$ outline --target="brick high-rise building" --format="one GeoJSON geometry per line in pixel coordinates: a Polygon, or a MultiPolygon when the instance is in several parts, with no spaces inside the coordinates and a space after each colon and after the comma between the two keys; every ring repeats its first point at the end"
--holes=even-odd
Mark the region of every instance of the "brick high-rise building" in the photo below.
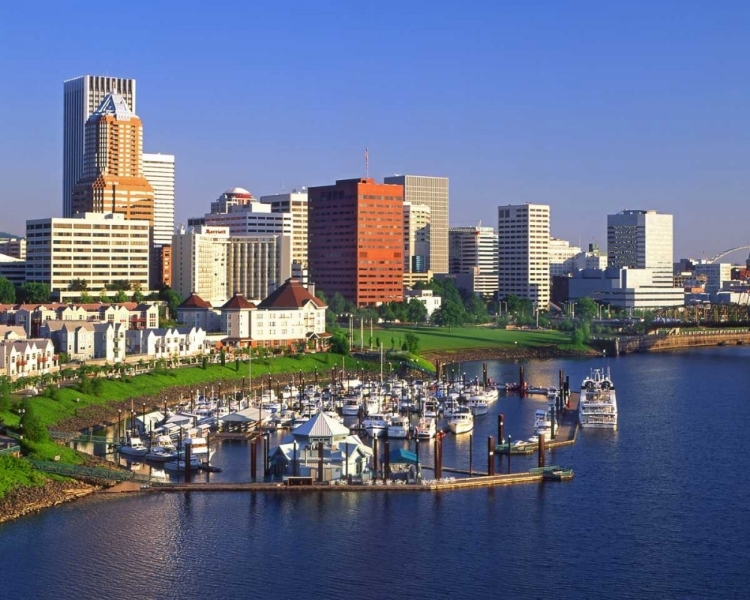
{"type": "Polygon", "coordinates": [[[73,213],[122,213],[126,219],[147,220],[152,227],[154,223],[154,190],[144,175],[142,164],[142,122],[131,110],[120,94],[108,94],[86,123],[86,127],[83,176],[73,189],[73,213]]]}
{"type": "Polygon", "coordinates": [[[109,93],[121,94],[131,112],[136,113],[136,80],[106,76],[95,76],[87,75],[64,81],[64,122],[63,165],[63,217],[73,217],[72,194],[74,187],[82,177],[84,169],[85,127],[88,120],[109,93]]]}
{"type": "Polygon", "coordinates": [[[403,299],[404,240],[403,235],[403,186],[376,183],[370,178],[336,180],[335,185],[308,188],[308,262],[311,281],[330,298],[337,292],[357,306],[370,306],[403,299]]]}

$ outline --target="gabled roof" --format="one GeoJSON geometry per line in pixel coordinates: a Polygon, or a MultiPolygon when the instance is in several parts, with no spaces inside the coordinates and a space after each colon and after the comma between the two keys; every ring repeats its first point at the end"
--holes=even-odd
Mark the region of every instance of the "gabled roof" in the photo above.
{"type": "Polygon", "coordinates": [[[202,299],[196,292],[192,292],[189,297],[184,300],[178,307],[178,309],[183,308],[195,308],[210,309],[212,308],[211,304],[202,299]]]}
{"type": "Polygon", "coordinates": [[[326,306],[323,301],[311,294],[306,287],[301,284],[297,279],[290,278],[257,306],[261,309],[297,309],[301,308],[308,302],[313,302],[316,307],[321,308],[325,308],[326,306]]]}
{"type": "Polygon", "coordinates": [[[305,437],[326,438],[330,438],[349,435],[349,428],[331,418],[323,412],[319,412],[306,422],[292,430],[292,435],[296,438],[305,437]]]}
{"type": "Polygon", "coordinates": [[[255,309],[256,305],[245,298],[244,295],[236,291],[232,298],[226,303],[222,307],[222,309],[255,309]]]}

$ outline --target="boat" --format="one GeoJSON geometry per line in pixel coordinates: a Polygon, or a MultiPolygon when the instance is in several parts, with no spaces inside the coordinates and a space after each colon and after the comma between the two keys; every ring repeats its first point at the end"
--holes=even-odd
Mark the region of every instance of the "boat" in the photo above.
{"type": "Polygon", "coordinates": [[[618,414],[615,387],[611,379],[609,370],[593,368],[589,376],[585,377],[582,383],[579,401],[579,421],[582,428],[617,429],[618,414]]]}
{"type": "Polygon", "coordinates": [[[170,436],[165,434],[162,434],[155,437],[151,444],[147,454],[145,456],[146,460],[157,462],[166,462],[172,460],[176,457],[175,447],[170,436]]]}
{"type": "Polygon", "coordinates": [[[437,418],[438,414],[438,402],[435,398],[431,398],[424,401],[423,406],[423,416],[429,418],[437,418]]]}
{"type": "Polygon", "coordinates": [[[474,424],[474,418],[469,408],[467,407],[462,407],[448,419],[448,427],[452,433],[457,434],[470,432],[473,428],[474,424]]]}
{"type": "Polygon", "coordinates": [[[488,403],[482,394],[478,394],[480,395],[471,396],[468,402],[468,406],[472,414],[476,416],[483,415],[487,414],[489,409],[488,403]]]}
{"type": "Polygon", "coordinates": [[[416,436],[420,439],[432,439],[436,434],[436,419],[429,417],[421,417],[416,427],[416,436]]]}
{"type": "Polygon", "coordinates": [[[144,445],[139,437],[130,436],[125,443],[121,444],[118,448],[119,453],[127,456],[144,457],[148,452],[148,448],[144,445]]]}
{"type": "Polygon", "coordinates": [[[206,438],[197,436],[194,436],[183,439],[182,443],[181,450],[185,450],[185,445],[190,444],[190,451],[192,456],[205,456],[209,454],[208,444],[206,438]]]}
{"type": "MultiPolygon", "coordinates": [[[[186,463],[184,458],[175,458],[174,460],[164,463],[163,467],[165,470],[177,472],[184,472],[186,468],[186,463]]],[[[192,472],[194,472],[201,468],[202,464],[198,458],[194,456],[190,456],[190,468],[192,472]]]]}
{"type": "Polygon", "coordinates": [[[387,433],[390,421],[384,414],[372,414],[363,420],[363,425],[368,435],[372,437],[379,437],[383,436],[387,433]]]}
{"type": "Polygon", "coordinates": [[[346,400],[346,401],[341,409],[342,415],[347,416],[358,416],[360,412],[360,400],[355,398],[351,398],[346,400]]]}
{"type": "Polygon", "coordinates": [[[388,438],[393,439],[403,439],[407,438],[410,430],[410,425],[408,420],[405,416],[397,415],[392,418],[387,430],[388,438]]]}

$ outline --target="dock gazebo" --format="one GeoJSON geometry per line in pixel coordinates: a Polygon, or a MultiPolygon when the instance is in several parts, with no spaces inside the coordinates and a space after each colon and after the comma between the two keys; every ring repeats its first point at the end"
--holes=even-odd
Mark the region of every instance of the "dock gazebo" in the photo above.
{"type": "Polygon", "coordinates": [[[323,412],[319,412],[308,421],[294,429],[283,439],[279,445],[269,449],[269,458],[273,475],[279,477],[310,477],[319,482],[341,479],[345,478],[363,480],[371,477],[371,461],[373,457],[373,450],[363,443],[357,435],[352,435],[348,428],[323,412]]]}

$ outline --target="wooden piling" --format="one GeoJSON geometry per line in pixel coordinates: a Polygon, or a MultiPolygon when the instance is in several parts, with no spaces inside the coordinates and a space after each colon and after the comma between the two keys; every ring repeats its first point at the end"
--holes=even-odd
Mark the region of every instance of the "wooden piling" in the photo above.
{"type": "Polygon", "coordinates": [[[487,471],[489,476],[494,476],[495,472],[495,463],[494,459],[495,441],[492,436],[488,436],[488,467],[487,471]]]}
{"type": "Polygon", "coordinates": [[[522,399],[526,396],[526,384],[524,376],[524,369],[523,365],[519,365],[519,392],[522,399]]]}
{"type": "Polygon", "coordinates": [[[504,413],[499,413],[497,419],[498,422],[497,427],[497,435],[498,443],[504,443],[505,436],[504,427],[504,413]]]}
{"type": "Polygon", "coordinates": [[[383,475],[383,482],[390,478],[390,468],[389,445],[389,441],[387,438],[384,442],[384,457],[383,464],[384,462],[383,475]]]}
{"type": "Polygon", "coordinates": [[[538,444],[538,467],[543,468],[545,465],[545,438],[544,434],[540,434],[538,444]]]}
{"type": "Polygon", "coordinates": [[[374,470],[377,474],[379,461],[378,452],[378,439],[375,435],[375,437],[373,437],[373,448],[374,466],[374,470]]]}
{"type": "Polygon", "coordinates": [[[255,441],[250,442],[250,458],[251,464],[250,475],[252,481],[257,481],[257,447],[255,441]]]}
{"type": "Polygon", "coordinates": [[[191,472],[191,463],[190,465],[192,444],[185,442],[184,447],[183,457],[185,464],[185,481],[189,483],[191,472]]]}
{"type": "Polygon", "coordinates": [[[469,438],[469,477],[472,477],[473,473],[473,433],[470,433],[469,438]]]}
{"type": "Polygon", "coordinates": [[[324,478],[324,444],[321,440],[318,444],[319,458],[319,465],[318,482],[323,484],[324,478]]]}

